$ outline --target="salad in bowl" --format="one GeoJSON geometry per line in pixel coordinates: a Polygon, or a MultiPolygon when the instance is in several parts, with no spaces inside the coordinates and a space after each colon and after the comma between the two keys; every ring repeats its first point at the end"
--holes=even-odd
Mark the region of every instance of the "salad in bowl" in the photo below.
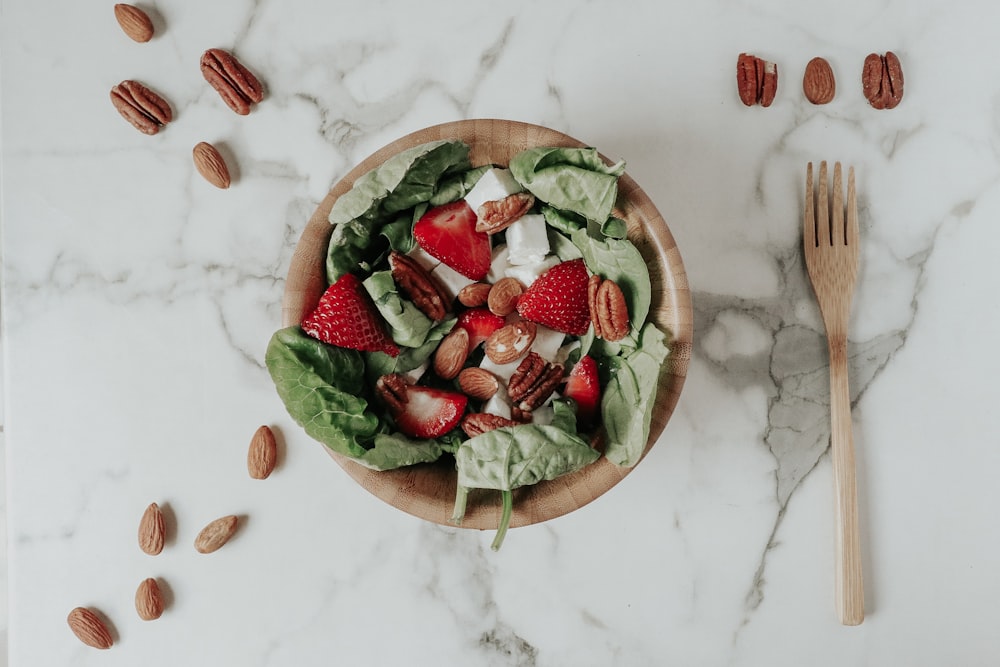
{"type": "Polygon", "coordinates": [[[544,520],[576,508],[610,488],[643,458],[664,427],[683,383],[690,342],[690,308],[682,264],[665,224],[642,192],[624,173],[624,162],[609,163],[596,150],[546,128],[508,121],[461,121],[414,133],[377,152],[337,185],[309,223],[296,251],[286,286],[284,324],[269,341],[265,362],[289,415],[362,484],[396,506],[434,522],[497,528],[493,548],[499,548],[508,527],[544,520]]]}

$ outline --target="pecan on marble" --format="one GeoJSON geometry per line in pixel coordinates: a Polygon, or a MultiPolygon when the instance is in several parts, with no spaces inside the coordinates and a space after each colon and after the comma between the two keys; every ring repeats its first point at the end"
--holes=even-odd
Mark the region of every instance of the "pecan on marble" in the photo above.
{"type": "Polygon", "coordinates": [[[519,192],[498,200],[485,201],[477,210],[477,216],[476,231],[493,234],[505,229],[528,212],[535,203],[535,197],[529,192],[519,192]]]}
{"type": "Polygon", "coordinates": [[[132,80],[125,80],[112,88],[110,94],[112,103],[121,115],[138,130],[148,135],[155,135],[161,128],[172,120],[172,110],[168,103],[160,96],[142,84],[132,80]]]}
{"type": "Polygon", "coordinates": [[[429,318],[436,322],[442,320],[450,310],[450,300],[436,281],[417,261],[393,250],[388,257],[392,276],[397,285],[406,297],[410,299],[417,308],[429,318]]]}
{"type": "Polygon", "coordinates": [[[249,114],[251,105],[263,101],[263,89],[258,79],[238,60],[230,52],[217,48],[210,48],[202,55],[200,63],[202,73],[207,82],[217,91],[224,101],[232,110],[241,115],[249,114]]]}
{"type": "Polygon", "coordinates": [[[891,109],[896,107],[902,99],[903,93],[903,74],[899,60],[893,52],[889,51],[882,55],[875,53],[868,55],[864,62],[862,74],[862,83],[864,95],[874,109],[891,109]]]}

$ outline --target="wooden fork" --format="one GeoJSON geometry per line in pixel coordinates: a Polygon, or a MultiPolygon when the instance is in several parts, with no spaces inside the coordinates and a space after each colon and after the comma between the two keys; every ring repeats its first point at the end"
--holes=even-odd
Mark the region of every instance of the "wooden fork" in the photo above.
{"type": "Polygon", "coordinates": [[[854,450],[847,362],[847,335],[850,307],[858,270],[859,236],[854,171],[850,166],[848,173],[846,216],[840,162],[834,164],[832,210],[829,204],[827,163],[820,162],[818,192],[814,198],[812,162],[807,165],[803,240],[806,265],[827,333],[830,364],[831,443],[835,504],[835,603],[840,622],[846,625],[858,625],[864,620],[864,596],[859,534],[854,450]]]}

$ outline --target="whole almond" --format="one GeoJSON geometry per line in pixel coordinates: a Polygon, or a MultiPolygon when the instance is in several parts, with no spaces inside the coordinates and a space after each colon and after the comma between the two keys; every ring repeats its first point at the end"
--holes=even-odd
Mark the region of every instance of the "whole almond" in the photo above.
{"type": "Polygon", "coordinates": [[[514,312],[516,308],[518,300],[523,293],[525,288],[523,284],[517,279],[510,277],[506,277],[496,281],[489,292],[487,304],[490,311],[497,315],[504,317],[514,312]]]}
{"type": "Polygon", "coordinates": [[[465,286],[458,292],[457,296],[458,302],[467,307],[477,307],[487,304],[488,300],[488,296],[492,287],[489,283],[476,282],[465,286]]]}
{"type": "Polygon", "coordinates": [[[165,539],[165,522],[162,512],[156,503],[151,503],[143,513],[138,530],[138,542],[141,550],[150,555],[157,555],[163,550],[165,539]]]}
{"type": "Polygon", "coordinates": [[[806,67],[803,77],[803,91],[806,98],[815,105],[827,104],[834,99],[836,87],[834,74],[829,62],[819,56],[809,61],[806,67]]]}
{"type": "Polygon", "coordinates": [[[485,355],[496,364],[504,364],[512,362],[522,357],[527,353],[537,334],[536,324],[526,320],[522,320],[505,325],[493,332],[484,343],[485,355]]]}
{"type": "Polygon", "coordinates": [[[115,4],[114,9],[115,16],[124,33],[133,40],[140,43],[148,42],[153,37],[154,29],[149,16],[139,8],[129,4],[115,4]]]}
{"type": "Polygon", "coordinates": [[[206,554],[214,552],[227,543],[234,534],[238,526],[238,517],[234,515],[228,515],[217,519],[211,522],[200,531],[194,542],[195,548],[199,553],[206,554]]]}
{"type": "Polygon", "coordinates": [[[159,586],[156,580],[152,578],[147,578],[141,582],[136,591],[135,598],[135,604],[136,610],[140,618],[147,621],[158,619],[162,615],[164,608],[163,597],[159,586]]]}
{"type": "Polygon", "coordinates": [[[261,480],[266,479],[275,468],[277,456],[277,446],[273,432],[268,426],[262,425],[257,429],[252,438],[249,447],[247,459],[247,467],[251,478],[261,480]]]}
{"type": "Polygon", "coordinates": [[[486,369],[478,367],[470,367],[461,371],[458,376],[458,383],[462,392],[473,398],[480,400],[488,400],[499,390],[499,382],[496,376],[486,369]]]}
{"type": "Polygon", "coordinates": [[[468,331],[462,327],[455,327],[442,341],[436,350],[433,363],[435,373],[443,379],[449,380],[456,377],[468,358],[470,341],[468,331]]]}
{"type": "Polygon", "coordinates": [[[229,170],[223,158],[217,148],[206,142],[200,142],[193,148],[193,161],[200,174],[211,184],[221,189],[228,189],[231,182],[229,170]]]}
{"type": "Polygon", "coordinates": [[[77,607],[70,612],[67,618],[68,625],[75,635],[86,645],[99,649],[109,649],[114,643],[106,624],[91,609],[83,607],[77,607]]]}

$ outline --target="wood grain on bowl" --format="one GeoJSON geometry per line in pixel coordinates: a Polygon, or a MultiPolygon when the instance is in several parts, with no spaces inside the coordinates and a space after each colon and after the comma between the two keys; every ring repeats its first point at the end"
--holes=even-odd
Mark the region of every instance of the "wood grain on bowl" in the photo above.
{"type": "MultiPolygon", "coordinates": [[[[505,167],[512,156],[525,149],[538,146],[583,147],[587,144],[552,129],[521,122],[492,119],[481,119],[446,123],[422,129],[390,143],[360,163],[333,187],[307,223],[291,260],[283,301],[283,327],[297,324],[310,312],[326,289],[325,259],[332,228],[327,218],[336,199],[350,189],[356,179],[402,150],[439,139],[460,139],[469,144],[472,165],[491,163],[505,167]]],[[[626,173],[619,179],[619,195],[615,213],[627,222],[629,236],[649,265],[653,293],[650,317],[668,336],[670,353],[661,373],[645,456],[661,435],[679,399],[690,359],[693,316],[687,279],[680,253],[663,217],[637,183],[626,173]]],[[[330,451],[339,465],[365,489],[396,508],[437,524],[449,525],[456,491],[456,474],[452,460],[382,472],[373,471],[330,451]]],[[[527,525],[558,517],[585,505],[612,488],[632,470],[619,467],[603,458],[576,473],[514,491],[514,512],[510,526],[527,525]]],[[[500,492],[472,491],[462,527],[481,529],[496,529],[501,513],[500,492]]]]}

